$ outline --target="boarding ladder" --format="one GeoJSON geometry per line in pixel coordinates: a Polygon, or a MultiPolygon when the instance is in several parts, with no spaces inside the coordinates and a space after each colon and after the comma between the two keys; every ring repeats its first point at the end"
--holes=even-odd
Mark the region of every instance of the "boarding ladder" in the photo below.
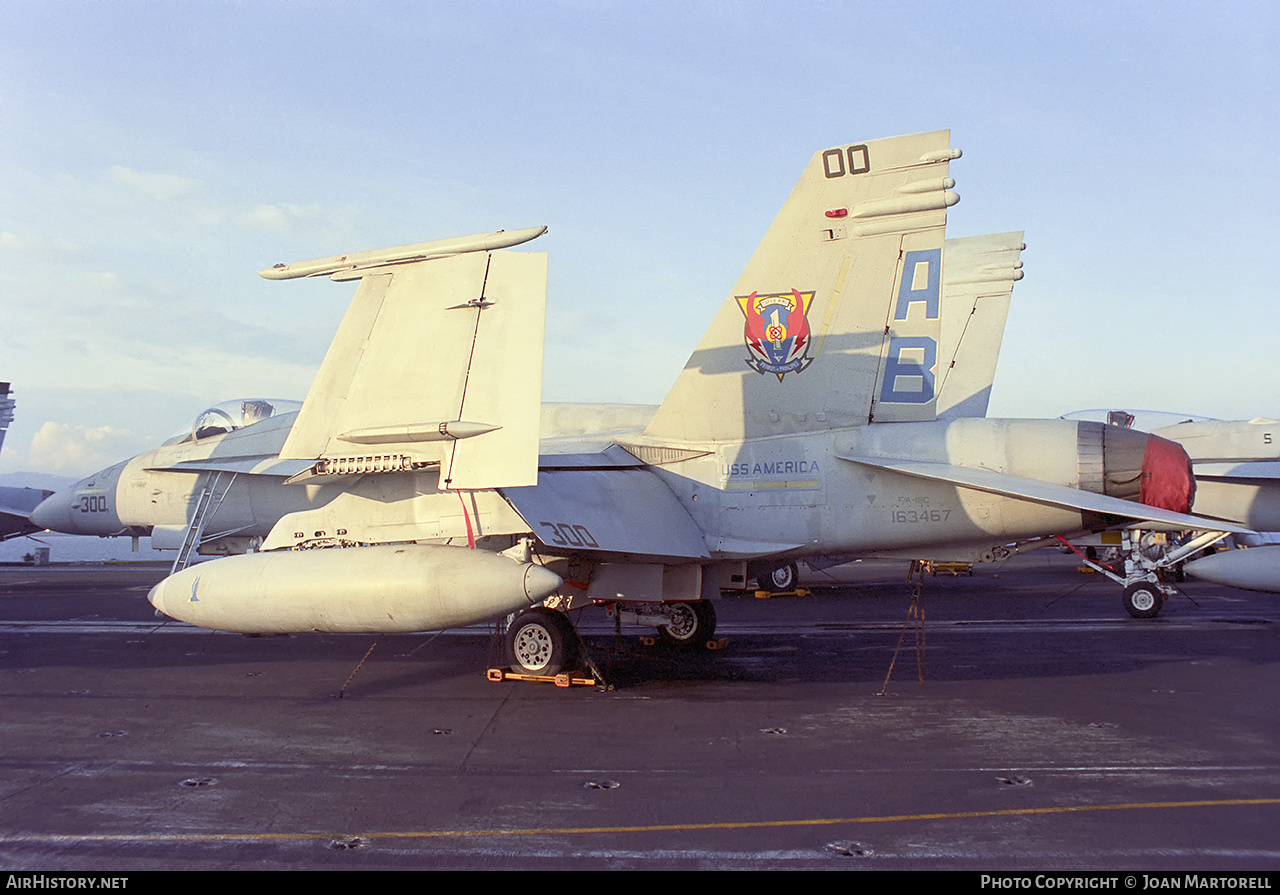
{"type": "Polygon", "coordinates": [[[215,514],[236,478],[236,473],[225,473],[221,471],[214,471],[207,474],[204,485],[170,574],[183,570],[189,564],[201,541],[206,524],[215,514]]]}

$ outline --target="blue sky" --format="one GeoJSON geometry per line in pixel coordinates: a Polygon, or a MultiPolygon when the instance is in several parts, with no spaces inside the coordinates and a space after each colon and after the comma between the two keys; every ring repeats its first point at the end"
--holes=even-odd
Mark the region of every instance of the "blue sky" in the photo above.
{"type": "Polygon", "coordinates": [[[0,379],[13,380],[18,406],[0,469],[80,475],[145,449],[221,399],[259,395],[302,399],[353,290],[350,284],[262,281],[255,272],[274,263],[490,230],[550,225],[534,248],[550,253],[545,399],[660,402],[813,151],[832,145],[945,127],[966,155],[951,166],[962,201],[949,213],[949,236],[1025,229],[1027,246],[993,394],[992,416],[1050,416],[1094,406],[1152,407],[1229,418],[1280,415],[1273,362],[1280,313],[1270,275],[1280,242],[1280,183],[1271,169],[1280,131],[1280,7],[1273,3],[606,3],[73,2],[1,0],[0,38],[0,379]]]}

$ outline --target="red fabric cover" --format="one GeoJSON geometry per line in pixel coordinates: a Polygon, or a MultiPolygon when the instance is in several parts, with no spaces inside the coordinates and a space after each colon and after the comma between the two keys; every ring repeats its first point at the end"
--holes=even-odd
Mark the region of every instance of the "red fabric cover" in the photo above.
{"type": "Polygon", "coordinates": [[[1148,435],[1143,460],[1140,496],[1141,504],[1181,513],[1189,513],[1195,497],[1195,484],[1190,458],[1179,443],[1158,436],[1148,435]]]}

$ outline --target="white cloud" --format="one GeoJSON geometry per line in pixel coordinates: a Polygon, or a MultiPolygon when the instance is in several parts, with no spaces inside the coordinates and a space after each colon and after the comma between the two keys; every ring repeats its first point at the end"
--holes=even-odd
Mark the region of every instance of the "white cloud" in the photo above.
{"type": "Polygon", "coordinates": [[[326,209],[318,204],[300,205],[291,203],[271,204],[264,203],[238,215],[236,221],[242,227],[249,229],[259,229],[277,232],[284,232],[294,223],[316,223],[341,226],[344,222],[344,214],[340,211],[326,209]]]}
{"type": "Polygon", "coordinates": [[[142,192],[152,198],[163,201],[169,201],[196,190],[201,186],[201,182],[195,179],[171,174],[140,172],[121,166],[113,166],[110,171],[112,179],[142,192]]]}
{"type": "Polygon", "coordinates": [[[261,204],[239,218],[239,223],[243,226],[264,229],[278,232],[285,229],[289,217],[281,206],[261,204]]]}
{"type": "Polygon", "coordinates": [[[21,233],[6,230],[0,232],[0,251],[8,253],[11,257],[24,256],[29,260],[44,262],[55,259],[61,262],[68,256],[76,254],[80,249],[77,244],[61,236],[49,237],[27,230],[21,233]]]}
{"type": "Polygon", "coordinates": [[[113,292],[121,290],[123,284],[119,274],[109,271],[99,271],[84,274],[84,278],[88,285],[96,290],[113,292]]]}
{"type": "Polygon", "coordinates": [[[18,460],[31,468],[54,474],[81,477],[130,457],[146,449],[149,445],[129,430],[108,426],[92,428],[49,421],[43,424],[33,438],[25,457],[18,460]]]}

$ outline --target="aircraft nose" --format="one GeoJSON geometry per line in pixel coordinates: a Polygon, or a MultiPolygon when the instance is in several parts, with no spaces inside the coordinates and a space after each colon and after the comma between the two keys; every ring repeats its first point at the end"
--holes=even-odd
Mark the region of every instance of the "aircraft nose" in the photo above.
{"type": "Polygon", "coordinates": [[[78,533],[72,526],[72,505],[77,499],[72,489],[67,489],[53,494],[36,506],[29,518],[33,524],[43,529],[69,533],[78,533]]]}
{"type": "Polygon", "coordinates": [[[52,495],[37,506],[29,517],[33,524],[56,531],[72,534],[107,536],[123,533],[123,527],[116,509],[117,488],[125,463],[104,470],[52,495]]]}

